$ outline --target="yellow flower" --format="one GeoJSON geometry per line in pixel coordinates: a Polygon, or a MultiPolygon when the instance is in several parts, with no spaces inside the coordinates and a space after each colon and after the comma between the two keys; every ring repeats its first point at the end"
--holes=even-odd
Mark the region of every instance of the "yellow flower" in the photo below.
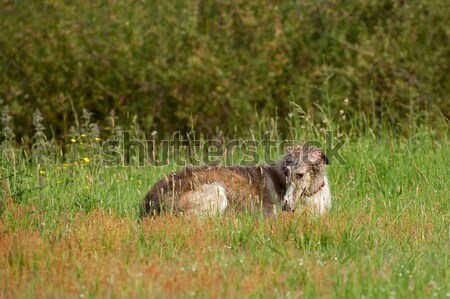
{"type": "Polygon", "coordinates": [[[82,135],[81,133],[81,137],[85,138],[86,136],[87,138],[87,135],[83,133],[82,135]]]}
{"type": "Polygon", "coordinates": [[[88,185],[84,186],[87,188],[85,189],[89,189],[89,186],[88,185]]]}
{"type": "Polygon", "coordinates": [[[68,163],[64,163],[63,166],[65,167],[69,167],[71,165],[68,163]]]}
{"type": "Polygon", "coordinates": [[[71,140],[72,144],[73,143],[77,142],[77,140],[73,138],[71,140]]]}
{"type": "Polygon", "coordinates": [[[95,141],[100,141],[102,139],[98,137],[97,138],[96,136],[95,141]]]}
{"type": "Polygon", "coordinates": [[[39,174],[44,175],[47,173],[43,170],[41,170],[40,169],[39,174]]]}
{"type": "Polygon", "coordinates": [[[84,143],[80,141],[80,145],[82,145],[84,143]]]}
{"type": "Polygon", "coordinates": [[[91,162],[90,161],[90,159],[86,157],[82,159],[84,160],[83,161],[87,163],[91,162]]]}

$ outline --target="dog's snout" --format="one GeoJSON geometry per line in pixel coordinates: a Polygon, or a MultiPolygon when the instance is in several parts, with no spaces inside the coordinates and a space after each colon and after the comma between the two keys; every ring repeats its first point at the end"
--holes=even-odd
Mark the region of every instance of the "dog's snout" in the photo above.
{"type": "Polygon", "coordinates": [[[283,200],[282,202],[281,209],[282,207],[282,211],[288,211],[289,209],[289,205],[287,200],[283,200]]]}
{"type": "Polygon", "coordinates": [[[296,208],[294,207],[292,207],[285,201],[282,206],[282,210],[285,211],[291,212],[295,212],[296,208]]]}

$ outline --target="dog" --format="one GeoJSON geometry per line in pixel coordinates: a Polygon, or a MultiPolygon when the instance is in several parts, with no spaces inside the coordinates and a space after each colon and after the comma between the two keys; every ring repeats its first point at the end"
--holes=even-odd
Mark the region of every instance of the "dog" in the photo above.
{"type": "Polygon", "coordinates": [[[304,145],[298,145],[287,148],[287,154],[281,160],[270,165],[215,167],[202,166],[202,167],[185,168],[177,173],[173,173],[160,180],[147,194],[141,209],[141,216],[154,215],[165,213],[176,215],[197,215],[214,214],[221,215],[231,208],[239,210],[261,211],[266,215],[274,215],[280,210],[294,211],[298,209],[307,210],[314,214],[323,215],[331,209],[331,193],[326,171],[328,160],[323,151],[315,147],[304,145]]]}

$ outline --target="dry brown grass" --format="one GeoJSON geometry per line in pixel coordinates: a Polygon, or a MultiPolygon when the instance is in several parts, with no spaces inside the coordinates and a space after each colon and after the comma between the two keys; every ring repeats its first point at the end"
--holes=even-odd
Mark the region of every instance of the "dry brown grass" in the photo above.
{"type": "MultiPolygon", "coordinates": [[[[385,215],[380,215],[369,224],[363,214],[354,219],[343,217],[326,217],[315,222],[304,215],[282,214],[275,218],[266,219],[254,217],[250,221],[237,217],[218,219],[193,219],[169,217],[147,219],[141,224],[131,219],[115,217],[102,210],[78,214],[72,219],[61,217],[55,220],[55,228],[38,227],[40,213],[32,213],[32,208],[26,209],[10,203],[7,208],[11,216],[26,219],[19,224],[12,225],[10,221],[1,220],[0,251],[0,297],[120,297],[242,297],[255,296],[274,297],[333,296],[336,289],[345,288],[349,285],[360,285],[368,281],[384,282],[392,278],[396,256],[369,267],[359,261],[365,258],[376,258],[378,246],[386,246],[385,241],[420,244],[424,242],[433,242],[433,223],[420,223],[409,217],[402,218],[393,224],[385,215]],[[374,243],[370,230],[377,229],[387,233],[374,243]],[[345,250],[353,250],[347,257],[345,250]],[[352,241],[347,240],[350,233],[352,241]]],[[[414,292],[414,280],[410,278],[409,284],[414,292]]]]}

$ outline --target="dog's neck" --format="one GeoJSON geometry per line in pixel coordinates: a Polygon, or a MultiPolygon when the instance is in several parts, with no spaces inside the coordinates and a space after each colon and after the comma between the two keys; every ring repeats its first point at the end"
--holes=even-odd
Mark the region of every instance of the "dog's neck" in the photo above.
{"type": "Polygon", "coordinates": [[[303,194],[309,197],[313,196],[322,190],[325,185],[325,177],[322,181],[322,182],[319,186],[315,191],[307,191],[303,194]]]}

